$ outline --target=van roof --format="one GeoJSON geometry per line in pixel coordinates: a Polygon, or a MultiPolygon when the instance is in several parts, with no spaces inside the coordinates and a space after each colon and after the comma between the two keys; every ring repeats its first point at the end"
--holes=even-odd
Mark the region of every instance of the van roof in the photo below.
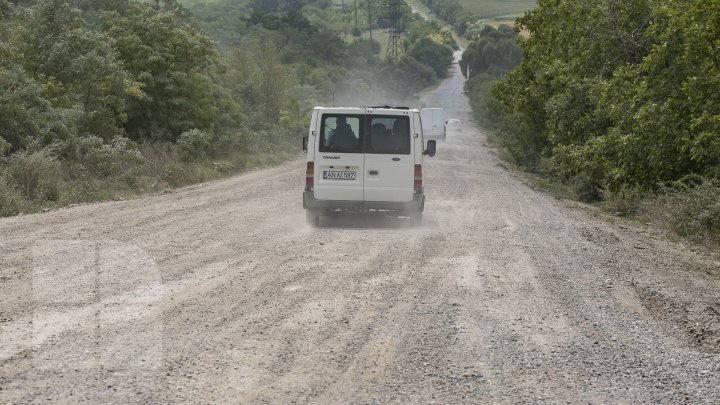
{"type": "Polygon", "coordinates": [[[369,106],[365,108],[382,109],[392,109],[409,110],[410,108],[406,106],[397,106],[384,105],[380,106],[369,106]]]}
{"type": "Polygon", "coordinates": [[[349,110],[370,109],[396,110],[404,111],[408,111],[412,110],[415,111],[419,111],[416,109],[412,109],[406,106],[392,106],[385,105],[381,106],[372,106],[350,107],[328,107],[318,106],[314,109],[325,110],[349,110]]]}

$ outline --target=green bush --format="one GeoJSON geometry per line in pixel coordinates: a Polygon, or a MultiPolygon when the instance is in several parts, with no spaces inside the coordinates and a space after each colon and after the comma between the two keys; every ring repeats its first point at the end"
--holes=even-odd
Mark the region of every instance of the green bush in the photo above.
{"type": "Polygon", "coordinates": [[[185,161],[195,160],[207,157],[207,153],[212,143],[212,135],[206,133],[197,129],[192,129],[182,133],[175,142],[178,147],[182,157],[185,161]]]}
{"type": "Polygon", "coordinates": [[[0,216],[8,216],[15,215],[21,212],[22,205],[22,198],[14,187],[13,187],[6,181],[4,177],[0,177],[0,216]]]}
{"type": "Polygon", "coordinates": [[[97,200],[97,191],[93,185],[87,181],[79,180],[74,182],[69,186],[64,195],[64,200],[68,203],[81,203],[92,202],[97,200]]]}
{"type": "Polygon", "coordinates": [[[224,175],[217,169],[227,170],[231,167],[226,165],[222,168],[206,161],[200,162],[173,162],[167,165],[164,170],[162,176],[162,180],[170,187],[175,188],[216,179],[220,178],[224,175]]]}
{"type": "Polygon", "coordinates": [[[443,78],[447,76],[447,72],[453,61],[453,51],[450,46],[437,42],[428,36],[419,40],[408,49],[408,55],[412,56],[414,59],[431,67],[439,78],[443,78]]]}
{"type": "Polygon", "coordinates": [[[636,188],[626,187],[616,192],[605,191],[603,199],[602,206],[605,210],[619,216],[628,217],[632,217],[638,215],[640,212],[642,207],[647,204],[654,195],[641,191],[636,188]]]}
{"type": "Polygon", "coordinates": [[[142,165],[145,161],[143,155],[137,150],[132,147],[131,143],[127,138],[121,137],[115,137],[109,143],[105,143],[101,138],[94,136],[79,138],[77,141],[77,147],[80,161],[84,167],[94,174],[101,177],[120,176],[131,174],[137,167],[142,165]]]}
{"type": "Polygon", "coordinates": [[[36,203],[42,203],[50,201],[57,201],[60,196],[60,163],[54,155],[49,151],[45,149],[33,152],[19,152],[12,155],[8,158],[8,163],[6,169],[8,182],[27,200],[36,203]]]}
{"type": "Polygon", "coordinates": [[[9,152],[11,148],[11,144],[1,137],[0,138],[0,158],[4,156],[9,152]]]}
{"type": "Polygon", "coordinates": [[[720,183],[716,180],[706,180],[695,186],[688,186],[682,185],[667,189],[658,199],[645,205],[643,209],[643,214],[658,223],[670,229],[679,235],[693,241],[703,243],[711,241],[720,243],[720,183]]]}
{"type": "MultiPolygon", "coordinates": [[[[538,3],[538,7],[517,20],[519,27],[530,34],[519,42],[523,58],[521,64],[503,77],[493,91],[511,122],[507,131],[513,139],[512,148],[520,163],[531,167],[538,158],[552,157],[557,170],[567,178],[579,175],[614,191],[632,187],[656,192],[659,186],[695,174],[711,179],[720,157],[720,93],[716,90],[720,84],[720,65],[717,58],[717,39],[720,35],[720,24],[706,24],[720,19],[720,2],[670,0],[625,2],[559,0],[538,3]]],[[[476,49],[493,57],[478,59],[478,66],[499,60],[495,48],[483,46],[476,49]]]]}
{"type": "Polygon", "coordinates": [[[578,200],[584,202],[589,203],[600,202],[603,198],[603,190],[600,184],[582,175],[572,176],[568,181],[578,200]]]}
{"type": "Polygon", "coordinates": [[[502,105],[492,96],[491,91],[493,85],[497,82],[497,78],[485,73],[473,76],[465,82],[464,91],[468,97],[471,105],[474,117],[483,128],[491,130],[495,130],[501,127],[503,122],[502,105]]]}

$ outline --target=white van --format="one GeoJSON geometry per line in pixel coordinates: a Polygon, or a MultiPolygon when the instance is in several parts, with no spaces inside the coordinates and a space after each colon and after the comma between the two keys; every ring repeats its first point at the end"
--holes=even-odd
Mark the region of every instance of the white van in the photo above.
{"type": "Polygon", "coordinates": [[[446,139],[446,115],[443,108],[423,108],[421,111],[421,117],[424,129],[424,134],[426,139],[446,139]]]}
{"type": "Polygon", "coordinates": [[[307,158],[305,191],[302,198],[309,225],[318,226],[320,216],[336,212],[355,211],[369,211],[390,212],[409,217],[416,223],[420,223],[424,206],[424,194],[422,176],[423,155],[434,156],[436,148],[435,141],[429,141],[425,149],[422,126],[419,110],[400,107],[379,107],[333,108],[316,107],[313,111],[309,133],[302,141],[307,158]]]}

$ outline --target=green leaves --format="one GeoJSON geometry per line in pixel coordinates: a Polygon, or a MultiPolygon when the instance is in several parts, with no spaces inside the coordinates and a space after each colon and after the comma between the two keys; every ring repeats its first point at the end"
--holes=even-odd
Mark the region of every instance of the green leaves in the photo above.
{"type": "MultiPolygon", "coordinates": [[[[354,13],[323,0],[256,2],[257,7],[267,7],[268,14],[257,12],[248,16],[246,9],[238,5],[203,5],[224,16],[217,24],[207,24],[216,32],[223,31],[224,55],[212,39],[191,24],[195,22],[174,0],[133,3],[121,0],[68,3],[63,0],[42,0],[30,5],[18,5],[0,0],[0,148],[5,156],[50,147],[58,159],[72,168],[77,163],[92,175],[105,178],[117,177],[128,171],[113,168],[113,160],[124,159],[135,163],[134,149],[123,143],[126,137],[138,143],[187,143],[188,134],[206,134],[212,145],[190,151],[215,156],[219,144],[232,145],[233,150],[259,150],[301,135],[310,107],[323,103],[368,104],[403,99],[443,76],[452,60],[454,38],[435,24],[412,20],[409,6],[400,7],[400,24],[417,34],[406,43],[411,54],[396,63],[382,62],[381,43],[360,38],[350,45],[338,32],[337,26],[355,26],[354,13]],[[107,172],[103,167],[102,160],[107,160],[107,172]]],[[[381,0],[373,0],[373,27],[387,25],[389,8],[381,0]]]]}
{"type": "Polygon", "coordinates": [[[78,106],[85,114],[79,127],[82,135],[97,135],[105,139],[109,139],[121,133],[120,126],[124,118],[123,112],[125,107],[127,75],[114,48],[112,40],[102,33],[82,28],[60,35],[54,44],[47,51],[39,68],[42,73],[59,81],[67,91],[73,104],[78,106]]]}
{"type": "Polygon", "coordinates": [[[504,75],[521,62],[522,55],[520,49],[516,43],[516,34],[508,25],[502,25],[497,29],[491,26],[487,25],[474,34],[474,39],[463,53],[463,56],[460,62],[460,66],[465,77],[469,78],[475,75],[484,74],[488,74],[497,77],[504,75]]]}
{"type": "Polygon", "coordinates": [[[720,68],[718,46],[720,35],[720,1],[645,0],[634,2],[615,0],[592,0],[580,2],[566,0],[538,1],[538,8],[517,20],[531,35],[523,43],[523,63],[500,82],[493,92],[503,104],[505,113],[515,120],[504,135],[525,164],[531,165],[543,156],[551,157],[556,171],[566,177],[581,176],[613,190],[627,186],[651,189],[691,174],[712,175],[720,163],[720,91],[720,68]]]}
{"type": "Polygon", "coordinates": [[[8,69],[0,67],[0,135],[10,146],[11,152],[29,148],[37,144],[48,145],[59,139],[67,139],[73,131],[75,118],[61,109],[55,109],[44,96],[42,87],[25,73],[21,68],[15,67],[8,69]]]}
{"type": "Polygon", "coordinates": [[[170,13],[152,9],[149,5],[131,4],[122,14],[108,13],[102,17],[103,30],[114,40],[124,67],[133,80],[141,84],[134,89],[142,88],[142,98],[133,97],[128,99],[126,130],[131,137],[141,139],[173,140],[184,131],[193,128],[210,129],[216,113],[213,107],[212,80],[209,76],[211,67],[219,56],[212,41],[196,30],[179,24],[170,13]]]}
{"type": "Polygon", "coordinates": [[[100,138],[95,136],[78,138],[74,144],[74,158],[94,174],[100,177],[121,176],[127,175],[131,173],[139,166],[144,164],[145,160],[141,153],[133,147],[128,139],[123,137],[116,137],[107,142],[100,138]]]}
{"type": "Polygon", "coordinates": [[[424,37],[419,40],[409,49],[408,54],[418,61],[426,64],[432,67],[438,77],[442,78],[447,76],[447,71],[453,59],[453,49],[447,45],[436,41],[429,37],[424,37]]]}

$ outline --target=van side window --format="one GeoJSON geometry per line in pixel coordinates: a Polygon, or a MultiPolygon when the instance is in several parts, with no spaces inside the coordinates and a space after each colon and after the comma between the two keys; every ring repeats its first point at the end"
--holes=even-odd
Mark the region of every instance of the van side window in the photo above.
{"type": "Polygon", "coordinates": [[[411,144],[409,118],[408,116],[377,116],[373,115],[369,117],[368,124],[370,128],[366,149],[366,153],[385,154],[410,154],[411,150],[411,144]]]}
{"type": "Polygon", "coordinates": [[[363,119],[363,115],[331,114],[323,114],[321,121],[320,141],[319,150],[321,152],[352,153],[362,153],[363,130],[362,125],[363,119]]]}

